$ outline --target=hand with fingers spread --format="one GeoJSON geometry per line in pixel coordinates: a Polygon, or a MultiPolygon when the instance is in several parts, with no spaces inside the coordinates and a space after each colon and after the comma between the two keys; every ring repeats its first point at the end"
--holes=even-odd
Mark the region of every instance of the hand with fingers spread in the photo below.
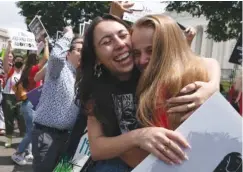
{"type": "Polygon", "coordinates": [[[182,162],[183,161],[188,159],[187,155],[185,153],[180,146],[184,147],[185,148],[190,148],[189,144],[184,137],[177,132],[176,131],[168,130],[164,128],[160,127],[149,127],[141,129],[141,131],[137,136],[136,140],[138,145],[143,149],[151,153],[163,161],[168,164],[181,164],[182,162]]]}
{"type": "Polygon", "coordinates": [[[110,10],[110,14],[117,16],[121,18],[123,16],[124,12],[132,13],[133,11],[128,8],[131,8],[134,4],[134,3],[126,1],[113,1],[111,4],[110,10]]]}
{"type": "Polygon", "coordinates": [[[170,107],[167,112],[169,114],[169,118],[173,118],[174,124],[177,126],[174,129],[178,127],[178,125],[185,121],[197,108],[201,105],[216,91],[211,83],[197,81],[184,87],[180,92],[183,96],[173,97],[167,100],[168,106],[170,107]],[[179,117],[177,116],[180,115],[179,117]]]}

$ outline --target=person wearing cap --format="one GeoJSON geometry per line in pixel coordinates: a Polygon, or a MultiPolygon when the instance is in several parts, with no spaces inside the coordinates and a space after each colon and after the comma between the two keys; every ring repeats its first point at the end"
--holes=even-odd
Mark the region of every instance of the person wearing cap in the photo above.
{"type": "Polygon", "coordinates": [[[14,129],[14,120],[16,119],[18,120],[20,129],[21,130],[25,131],[24,126],[22,130],[21,128],[22,124],[19,123],[23,122],[24,122],[20,115],[18,115],[18,110],[17,101],[14,90],[12,88],[18,81],[20,79],[22,72],[24,61],[23,57],[19,55],[14,56],[12,52],[11,43],[9,40],[8,45],[5,55],[4,54],[3,66],[4,72],[6,76],[5,77],[5,82],[3,88],[3,99],[2,106],[5,120],[6,134],[7,140],[5,144],[6,149],[7,148],[11,147],[12,141],[12,137],[14,129]],[[9,65],[9,63],[13,58],[12,66],[9,65]]]}

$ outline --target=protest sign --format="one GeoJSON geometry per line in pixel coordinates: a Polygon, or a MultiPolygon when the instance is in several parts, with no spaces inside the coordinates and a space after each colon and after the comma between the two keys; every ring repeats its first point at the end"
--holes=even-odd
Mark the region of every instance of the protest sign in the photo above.
{"type": "Polygon", "coordinates": [[[238,39],[238,40],[233,51],[229,60],[229,62],[240,65],[242,64],[242,33],[241,33],[239,38],[238,39]]]}
{"type": "Polygon", "coordinates": [[[69,136],[68,142],[65,144],[67,144],[67,148],[59,162],[56,167],[54,171],[55,172],[65,171],[66,172],[85,172],[86,170],[92,163],[90,156],[89,141],[88,142],[87,127],[87,116],[83,114],[83,113],[82,109],[81,111],[77,118],[74,126],[69,136]]]}
{"type": "Polygon", "coordinates": [[[137,2],[134,2],[134,6],[130,8],[134,11],[131,13],[129,13],[125,12],[123,16],[123,20],[129,21],[133,23],[140,18],[146,16],[144,15],[153,14],[161,14],[165,12],[165,10],[166,4],[164,3],[153,1],[141,1],[137,2]]]}
{"type": "Polygon", "coordinates": [[[192,148],[189,150],[185,150],[190,160],[188,160],[179,165],[168,165],[151,154],[131,172],[159,172],[163,171],[170,172],[225,172],[229,171],[240,172],[242,171],[242,118],[219,92],[217,92],[211,97],[198,109],[193,113],[191,117],[182,124],[177,130],[186,137],[192,148]]]}
{"type": "Polygon", "coordinates": [[[89,159],[91,152],[90,154],[90,150],[88,138],[87,128],[86,127],[85,133],[81,138],[79,144],[77,148],[74,156],[71,162],[73,165],[73,172],[79,172],[89,159]]]}
{"type": "Polygon", "coordinates": [[[38,49],[37,54],[39,55],[44,48],[44,44],[43,40],[49,37],[47,32],[44,26],[41,21],[39,16],[34,16],[36,17],[32,20],[28,26],[31,32],[34,33],[37,44],[38,49]]]}
{"type": "Polygon", "coordinates": [[[8,29],[8,34],[11,41],[11,45],[13,49],[32,50],[37,50],[37,46],[35,41],[35,37],[33,33],[20,29],[10,28],[12,29],[8,29]]]}
{"type": "Polygon", "coordinates": [[[34,16],[36,17],[32,20],[28,26],[30,30],[35,36],[37,43],[41,42],[43,40],[48,37],[49,37],[47,32],[39,17],[40,16],[34,16]]]}

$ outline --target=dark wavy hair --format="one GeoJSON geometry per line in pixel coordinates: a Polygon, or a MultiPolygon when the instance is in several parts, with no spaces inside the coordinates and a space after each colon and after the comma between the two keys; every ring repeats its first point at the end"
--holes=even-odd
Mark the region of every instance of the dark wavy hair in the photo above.
{"type": "Polygon", "coordinates": [[[31,68],[38,63],[38,58],[37,54],[33,53],[29,53],[31,54],[28,54],[27,60],[26,60],[24,69],[23,70],[22,74],[19,81],[18,80],[17,86],[20,83],[22,83],[22,85],[24,89],[28,89],[29,81],[29,73],[31,68]]]}
{"type": "Polygon", "coordinates": [[[79,43],[83,44],[83,36],[82,36],[79,34],[75,34],[73,40],[72,38],[71,45],[69,51],[70,53],[74,48],[75,50],[75,45],[78,43],[79,43]],[[82,39],[82,41],[79,42],[75,41],[78,39],[82,39]]]}
{"type": "Polygon", "coordinates": [[[76,82],[75,86],[76,94],[76,101],[85,111],[88,116],[86,105],[91,99],[93,103],[94,102],[92,111],[93,110],[94,114],[98,121],[102,124],[104,133],[108,136],[118,135],[120,131],[115,114],[113,108],[113,103],[111,95],[113,91],[118,80],[112,76],[108,70],[103,66],[101,66],[102,71],[102,75],[98,78],[94,75],[94,67],[96,62],[97,56],[95,52],[94,41],[94,30],[98,24],[104,21],[114,21],[119,23],[125,26],[130,31],[130,27],[118,17],[106,14],[102,17],[96,17],[92,22],[86,32],[84,36],[84,43],[83,43],[81,64],[77,70],[76,82]]]}

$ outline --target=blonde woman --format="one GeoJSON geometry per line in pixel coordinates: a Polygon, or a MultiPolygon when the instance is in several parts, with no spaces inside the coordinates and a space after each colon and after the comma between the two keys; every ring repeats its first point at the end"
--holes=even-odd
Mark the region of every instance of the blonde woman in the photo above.
{"type": "Polygon", "coordinates": [[[183,120],[181,118],[185,118],[185,114],[189,113],[197,108],[196,103],[189,104],[189,106],[184,103],[180,106],[187,106],[186,112],[174,113],[169,113],[171,112],[170,108],[176,105],[174,104],[168,104],[168,99],[181,95],[182,88],[189,84],[198,81],[208,82],[209,78],[207,70],[210,66],[211,60],[199,57],[193,53],[187,42],[184,35],[176,22],[168,16],[162,15],[149,15],[138,20],[133,26],[132,38],[135,63],[143,72],[137,88],[137,93],[139,100],[138,113],[138,117],[140,121],[145,127],[154,126],[164,127],[170,129],[176,129],[183,120]],[[144,55],[143,50],[147,48],[151,50],[149,55],[144,55]],[[143,62],[147,60],[147,64],[143,62]]]}

